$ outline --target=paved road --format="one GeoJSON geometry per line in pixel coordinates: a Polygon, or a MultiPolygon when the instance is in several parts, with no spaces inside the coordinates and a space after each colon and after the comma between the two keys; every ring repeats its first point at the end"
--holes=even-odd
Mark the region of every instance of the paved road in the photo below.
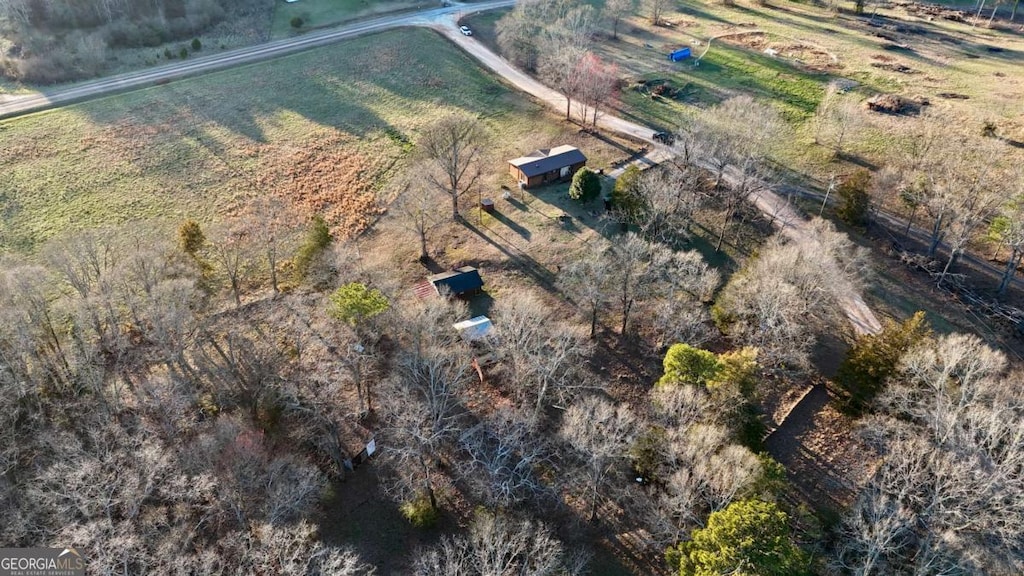
{"type": "Polygon", "coordinates": [[[274,41],[250,47],[222,52],[134,72],[125,73],[60,89],[21,96],[9,96],[0,103],[0,119],[12,117],[126,90],[143,87],[188,76],[264,60],[338,42],[347,39],[366,34],[404,26],[425,26],[443,20],[454,27],[454,19],[459,13],[480,11],[512,6],[516,0],[490,0],[469,5],[457,4],[447,7],[409,14],[385,16],[319,32],[310,33],[292,38],[274,41]]]}
{"type": "MultiPolygon", "coordinates": [[[[438,20],[430,25],[493,71],[518,88],[563,114],[566,107],[565,97],[514,67],[474,38],[462,36],[457,30],[450,16],[438,20]]],[[[796,213],[788,201],[771,190],[761,190],[752,194],[748,199],[793,241],[810,246],[812,253],[815,239],[808,234],[808,222],[796,213]]],[[[647,143],[652,151],[637,162],[644,164],[656,164],[671,159],[673,151],[653,140],[653,129],[607,114],[598,118],[598,127],[647,143]]],[[[845,295],[840,298],[840,305],[857,334],[876,333],[881,330],[880,322],[864,301],[862,295],[851,285],[839,290],[845,295]]],[[[730,180],[730,173],[725,173],[726,180],[730,180]]]]}

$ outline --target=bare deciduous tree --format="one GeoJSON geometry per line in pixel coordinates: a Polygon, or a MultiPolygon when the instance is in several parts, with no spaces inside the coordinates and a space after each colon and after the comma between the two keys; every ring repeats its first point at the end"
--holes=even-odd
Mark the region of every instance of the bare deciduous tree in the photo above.
{"type": "Polygon", "coordinates": [[[459,220],[458,198],[473,187],[480,175],[478,163],[482,147],[483,134],[478,120],[469,116],[449,115],[437,121],[427,128],[419,144],[426,159],[433,169],[427,172],[427,180],[439,190],[449,195],[452,203],[452,219],[459,220]]]}
{"type": "Polygon", "coordinates": [[[620,307],[622,318],[621,333],[625,334],[632,309],[636,303],[647,299],[652,292],[660,287],[665,289],[670,299],[678,294],[687,294],[699,300],[707,298],[720,281],[717,272],[706,265],[698,254],[692,251],[675,253],[665,246],[649,242],[630,232],[620,241],[610,246],[605,256],[608,260],[615,297],[620,307]]]}
{"type": "Polygon", "coordinates": [[[399,216],[404,226],[416,234],[420,249],[419,259],[423,263],[429,259],[428,242],[428,236],[441,221],[440,212],[441,202],[436,187],[426,186],[420,186],[408,181],[403,187],[405,188],[391,206],[399,216]]]}
{"type": "MultiPolygon", "coordinates": [[[[1000,245],[1010,249],[1006,265],[997,289],[997,295],[1004,296],[1014,278],[1024,256],[1024,192],[1002,206],[1000,214],[991,225],[990,234],[1000,245]]],[[[1018,177],[1022,190],[1024,190],[1024,171],[1020,171],[1022,175],[1018,177]]]]}
{"type": "Polygon", "coordinates": [[[537,472],[540,467],[550,465],[549,447],[528,425],[531,416],[510,411],[499,411],[464,432],[459,442],[469,459],[460,461],[461,477],[480,494],[481,500],[491,507],[507,508],[525,501],[537,502],[551,491],[540,478],[537,472]]]}
{"type": "Polygon", "coordinates": [[[504,357],[503,365],[511,370],[512,378],[524,401],[533,404],[533,417],[535,421],[540,417],[542,410],[554,401],[566,403],[583,384],[582,367],[592,348],[581,331],[555,318],[551,308],[533,293],[527,292],[513,299],[502,300],[495,307],[498,346],[504,357]]]}
{"type": "Polygon", "coordinates": [[[388,421],[383,440],[387,447],[382,456],[389,462],[397,478],[396,487],[406,500],[410,493],[421,493],[428,497],[432,507],[437,510],[435,469],[437,460],[445,451],[451,448],[462,430],[460,396],[470,377],[469,353],[457,347],[453,350],[432,347],[418,351],[406,352],[399,361],[397,379],[392,383],[386,408],[388,421]]]}
{"type": "Polygon", "coordinates": [[[977,337],[954,334],[924,343],[908,352],[901,362],[901,372],[877,402],[882,414],[864,425],[864,433],[886,456],[847,519],[845,537],[836,564],[861,575],[898,573],[921,574],[1014,573],[1024,570],[1024,547],[1022,543],[1024,442],[1019,430],[1024,420],[1018,374],[1006,375],[1006,357],[984,345],[977,337]]]}
{"type": "Polygon", "coordinates": [[[583,309],[590,325],[589,338],[595,338],[599,314],[604,307],[611,299],[613,291],[612,280],[612,273],[609,260],[605,256],[603,246],[598,249],[590,249],[584,256],[574,260],[563,272],[559,279],[562,284],[583,309]]]}
{"type": "Polygon", "coordinates": [[[586,49],[570,43],[564,43],[553,41],[548,44],[547,49],[538,57],[538,70],[541,78],[550,86],[561,93],[566,99],[566,108],[565,113],[566,121],[570,119],[572,103],[582,92],[584,79],[582,62],[587,54],[586,49]]]}
{"type": "Polygon", "coordinates": [[[815,139],[818,144],[829,146],[836,155],[842,155],[848,138],[856,136],[863,127],[865,122],[863,112],[857,102],[845,94],[835,83],[830,83],[818,108],[815,119],[815,139]]]}
{"type": "Polygon", "coordinates": [[[633,14],[636,9],[636,4],[635,0],[609,0],[605,5],[602,11],[602,16],[611,26],[613,39],[618,40],[617,32],[622,21],[633,14]]]}
{"type": "Polygon", "coordinates": [[[290,206],[280,199],[269,195],[261,195],[248,201],[242,225],[255,245],[254,249],[263,259],[270,277],[272,290],[275,296],[279,293],[278,272],[282,256],[293,252],[297,244],[299,231],[298,226],[300,222],[298,215],[290,206]]]}
{"type": "Polygon", "coordinates": [[[591,504],[590,519],[596,520],[603,485],[615,462],[628,457],[628,451],[636,434],[637,418],[625,404],[616,405],[599,396],[587,396],[579,400],[568,409],[563,418],[561,434],[567,443],[572,446],[586,463],[591,504]]]}
{"type": "Polygon", "coordinates": [[[665,13],[672,5],[671,0],[641,0],[641,9],[646,16],[650,19],[652,25],[657,26],[662,23],[661,22],[665,13]]]}
{"type": "Polygon", "coordinates": [[[235,303],[235,307],[241,307],[241,293],[243,286],[253,269],[253,254],[254,246],[252,237],[244,230],[237,227],[223,227],[212,232],[205,249],[207,257],[226,279],[235,303]]]}
{"type": "Polygon", "coordinates": [[[778,237],[762,250],[757,258],[748,263],[745,269],[733,277],[720,296],[719,304],[726,313],[730,333],[742,343],[760,348],[766,365],[805,368],[809,358],[808,354],[816,331],[838,320],[837,299],[868,276],[866,250],[857,247],[843,234],[826,221],[814,220],[809,233],[815,237],[816,242],[786,243],[778,237]]]}
{"type": "Polygon", "coordinates": [[[419,555],[414,570],[415,576],[493,576],[511,574],[526,576],[554,576],[559,575],[574,576],[582,572],[581,566],[571,564],[563,551],[563,547],[545,526],[528,521],[519,521],[502,516],[483,513],[475,518],[467,535],[443,540],[439,546],[419,555]]]}

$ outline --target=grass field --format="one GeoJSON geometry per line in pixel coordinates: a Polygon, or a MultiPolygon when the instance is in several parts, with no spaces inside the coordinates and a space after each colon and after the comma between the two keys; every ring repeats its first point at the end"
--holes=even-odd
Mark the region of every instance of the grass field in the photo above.
{"type": "Polygon", "coordinates": [[[329,26],[364,17],[407,9],[422,9],[439,6],[441,2],[430,2],[422,0],[300,0],[291,4],[280,0],[274,3],[273,14],[271,21],[271,37],[276,38],[286,37],[309,29],[329,26]],[[303,20],[302,28],[297,29],[290,24],[295,16],[303,20]]]}
{"type": "MultiPolygon", "coordinates": [[[[814,144],[813,116],[830,81],[841,79],[855,87],[849,97],[861,100],[881,92],[929,99],[929,113],[937,118],[945,130],[976,134],[985,120],[995,121],[1004,136],[1024,141],[1024,121],[1019,104],[1024,98],[1024,81],[1014,71],[1024,66],[1024,39],[1020,35],[914,14],[897,7],[879,11],[875,18],[859,18],[802,3],[786,2],[760,7],[747,2],[726,7],[717,3],[687,4],[666,15],[667,26],[652,27],[648,20],[636,16],[621,25],[617,41],[603,34],[593,48],[603,59],[617,64],[625,81],[620,97],[619,115],[663,129],[677,128],[700,109],[739,93],[748,93],[776,106],[794,129],[777,156],[790,169],[818,178],[856,168],[852,163],[834,160],[830,152],[814,144]],[[673,98],[653,98],[637,89],[638,81],[667,82],[675,91],[673,98]],[[698,67],[690,60],[671,64],[665,54],[682,46],[690,46],[696,56],[703,56],[698,67]],[[779,53],[773,57],[764,52],[769,48],[779,53]]],[[[885,116],[864,111],[867,127],[848,141],[850,156],[871,164],[883,162],[895,150],[904,146],[901,129],[916,122],[916,118],[885,116]]],[[[493,44],[494,23],[501,14],[489,13],[469,19],[479,38],[493,44]]]]}
{"type": "MultiPolygon", "coordinates": [[[[578,130],[557,121],[538,105],[509,90],[450,44],[426,30],[408,29],[368,37],[274,61],[195,78],[0,123],[0,187],[3,211],[0,221],[0,252],[29,252],[61,231],[141,221],[173,223],[189,217],[208,223],[233,213],[248,194],[270,191],[329,213],[353,194],[372,194],[386,183],[396,163],[404,161],[424,124],[454,109],[479,117],[492,136],[484,167],[491,181],[505,176],[505,159],[546,144],[573,140],[578,130]]],[[[612,161],[619,152],[612,147],[593,144],[588,152],[594,165],[612,161]]],[[[335,209],[335,226],[359,227],[364,221],[335,209]]]]}

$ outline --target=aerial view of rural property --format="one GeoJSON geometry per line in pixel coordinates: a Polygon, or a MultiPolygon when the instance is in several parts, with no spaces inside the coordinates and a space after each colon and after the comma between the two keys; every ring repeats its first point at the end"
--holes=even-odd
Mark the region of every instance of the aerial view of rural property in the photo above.
{"type": "Polygon", "coordinates": [[[1019,576],[1024,574],[1024,9],[1017,0],[0,0],[0,576],[392,576],[1019,576]]]}

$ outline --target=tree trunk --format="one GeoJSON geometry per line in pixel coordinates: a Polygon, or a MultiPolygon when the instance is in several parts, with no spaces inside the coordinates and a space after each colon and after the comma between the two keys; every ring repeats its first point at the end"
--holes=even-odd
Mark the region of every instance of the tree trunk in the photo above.
{"type": "Polygon", "coordinates": [[[1013,249],[999,284],[997,291],[997,296],[1000,297],[1004,296],[1012,281],[1015,276],[1017,267],[1018,267],[1024,254],[1024,250],[1020,249],[1013,249]]]}
{"type": "Polygon", "coordinates": [[[535,407],[534,418],[535,422],[538,421],[540,416],[543,405],[543,401],[546,395],[549,386],[549,382],[546,378],[538,394],[537,402],[535,407]]]}
{"type": "Polygon", "coordinates": [[[453,218],[454,222],[459,220],[458,199],[458,194],[456,189],[453,189],[450,191],[452,200],[453,218]]]}
{"type": "Polygon", "coordinates": [[[359,405],[359,411],[360,415],[365,414],[364,391],[364,385],[362,377],[361,361],[358,357],[353,364],[353,377],[356,386],[359,405]]]}
{"type": "Polygon", "coordinates": [[[566,120],[571,120],[571,99],[567,93],[565,96],[567,101],[566,108],[566,120]]]}
{"type": "Polygon", "coordinates": [[[944,217],[941,214],[935,221],[931,235],[929,247],[927,253],[927,257],[934,257],[937,250],[941,242],[942,232],[941,228],[944,217]]]}
{"type": "Polygon", "coordinates": [[[909,234],[917,208],[915,206],[911,212],[908,218],[906,227],[904,233],[904,238],[909,240],[909,234]]]}
{"type": "Polygon", "coordinates": [[[958,256],[959,251],[955,249],[951,250],[950,256],[943,270],[939,276],[937,283],[937,287],[941,287],[944,280],[949,270],[958,256]]]}
{"type": "Polygon", "coordinates": [[[621,328],[620,333],[623,337],[626,333],[628,323],[628,319],[631,309],[633,302],[632,298],[623,306],[623,315],[621,328]]]}
{"type": "Polygon", "coordinates": [[[715,252],[720,252],[722,246],[728,229],[728,225],[732,217],[735,208],[731,205],[727,207],[726,214],[718,240],[716,245],[715,252]]]}
{"type": "Polygon", "coordinates": [[[1000,3],[998,0],[994,5],[988,21],[987,26],[989,28],[991,28],[994,18],[999,7],[1000,3]]]}
{"type": "Polygon", "coordinates": [[[278,279],[276,267],[276,257],[272,256],[268,256],[268,263],[270,270],[270,272],[273,294],[274,292],[275,298],[279,293],[278,279]]]}
{"type": "Polygon", "coordinates": [[[596,521],[597,517],[598,505],[598,488],[600,481],[600,475],[595,475],[593,484],[592,489],[592,501],[591,508],[590,521],[592,522],[596,521]]]}
{"type": "Polygon", "coordinates": [[[420,455],[419,459],[424,472],[424,480],[425,482],[424,487],[427,493],[432,509],[436,511],[438,507],[435,493],[433,489],[431,476],[429,466],[424,458],[420,455]]]}
{"type": "Polygon", "coordinates": [[[1010,23],[1014,22],[1015,18],[1015,17],[1019,3],[1020,0],[1015,0],[1014,4],[1009,21],[1010,23]]]}
{"type": "Polygon", "coordinates": [[[240,308],[241,304],[240,295],[240,291],[239,282],[237,277],[233,277],[230,281],[232,291],[234,299],[236,306],[236,308],[240,308]]]}
{"type": "Polygon", "coordinates": [[[592,308],[591,319],[590,334],[590,338],[593,339],[595,338],[598,313],[598,306],[594,305],[592,308]]]}

